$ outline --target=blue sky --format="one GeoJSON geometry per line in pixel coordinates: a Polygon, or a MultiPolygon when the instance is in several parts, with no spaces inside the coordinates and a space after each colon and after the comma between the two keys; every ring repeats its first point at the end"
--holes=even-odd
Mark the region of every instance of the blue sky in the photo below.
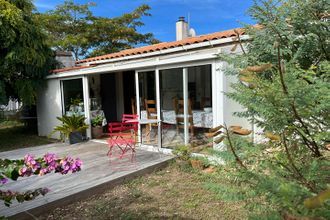
{"type": "MultiPolygon", "coordinates": [[[[184,16],[187,18],[189,12],[190,16],[191,25],[196,31],[197,35],[205,34],[234,28],[242,26],[240,22],[252,24],[254,23],[245,11],[252,5],[253,0],[75,0],[76,3],[96,2],[97,6],[91,8],[94,14],[99,16],[110,17],[120,16],[121,14],[129,12],[133,10],[141,4],[148,4],[151,8],[150,12],[153,16],[149,17],[145,17],[143,21],[146,25],[138,30],[143,33],[150,32],[154,34],[156,38],[162,41],[167,42],[175,40],[175,23],[179,16],[184,16]]],[[[39,12],[45,12],[43,11],[54,9],[56,5],[65,1],[63,0],[33,0],[39,12]]]]}

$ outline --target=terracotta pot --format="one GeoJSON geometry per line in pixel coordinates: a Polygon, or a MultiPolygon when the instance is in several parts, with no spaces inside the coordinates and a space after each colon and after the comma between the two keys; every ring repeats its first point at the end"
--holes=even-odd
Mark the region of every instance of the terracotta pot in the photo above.
{"type": "Polygon", "coordinates": [[[191,165],[194,169],[203,170],[204,167],[202,161],[200,160],[190,160],[191,165]]]}
{"type": "Polygon", "coordinates": [[[101,138],[103,134],[103,127],[101,126],[95,126],[97,127],[92,127],[92,138],[101,138]]]}
{"type": "Polygon", "coordinates": [[[216,171],[215,167],[211,166],[209,167],[204,169],[203,172],[206,173],[210,174],[215,172],[216,171]]]}

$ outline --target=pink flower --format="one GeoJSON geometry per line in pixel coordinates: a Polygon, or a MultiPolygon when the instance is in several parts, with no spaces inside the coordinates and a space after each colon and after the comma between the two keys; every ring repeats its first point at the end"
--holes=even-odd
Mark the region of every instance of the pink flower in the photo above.
{"type": "Polygon", "coordinates": [[[47,164],[51,164],[55,162],[57,158],[56,159],[56,155],[52,153],[48,153],[44,155],[43,159],[46,163],[47,164]]]}
{"type": "Polygon", "coordinates": [[[23,177],[24,176],[30,176],[33,172],[31,168],[29,167],[22,167],[19,171],[19,175],[23,177]]]}
{"type": "Polygon", "coordinates": [[[0,180],[0,184],[6,184],[8,181],[8,179],[6,178],[1,178],[0,180]]]}
{"type": "Polygon", "coordinates": [[[46,174],[49,173],[48,169],[47,168],[44,168],[40,169],[39,175],[41,176],[46,174]]]}
{"type": "Polygon", "coordinates": [[[40,164],[33,158],[35,157],[29,154],[27,154],[24,158],[25,165],[32,168],[32,169],[36,169],[40,168],[40,164]]]}

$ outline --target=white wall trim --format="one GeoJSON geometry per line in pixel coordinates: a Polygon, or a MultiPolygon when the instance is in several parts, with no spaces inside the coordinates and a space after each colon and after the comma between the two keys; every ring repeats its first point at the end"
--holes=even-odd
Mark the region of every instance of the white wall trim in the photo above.
{"type": "MultiPolygon", "coordinates": [[[[189,68],[185,67],[182,72],[183,76],[183,93],[184,111],[184,141],[185,145],[188,145],[189,141],[189,130],[188,123],[190,123],[188,120],[189,116],[188,109],[188,93],[189,95],[188,86],[188,69],[189,68]]],[[[190,127],[190,124],[189,125],[190,127]]]]}
{"type": "Polygon", "coordinates": [[[160,88],[160,83],[159,70],[157,67],[155,70],[155,75],[156,93],[156,99],[157,117],[158,122],[159,120],[158,127],[158,147],[161,148],[162,144],[162,139],[161,116],[161,111],[160,88]]]}
{"type": "Polygon", "coordinates": [[[217,59],[215,59],[212,65],[212,101],[213,105],[212,109],[213,113],[213,127],[215,127],[219,125],[224,123],[224,108],[225,108],[224,104],[224,100],[225,82],[224,83],[225,78],[224,74],[222,70],[223,63],[224,62],[217,59]]]}
{"type": "Polygon", "coordinates": [[[88,77],[86,76],[84,76],[82,80],[83,86],[84,105],[85,119],[86,124],[89,126],[86,132],[87,134],[87,138],[91,138],[91,124],[90,119],[91,121],[90,114],[90,99],[89,88],[89,84],[88,77]]]}

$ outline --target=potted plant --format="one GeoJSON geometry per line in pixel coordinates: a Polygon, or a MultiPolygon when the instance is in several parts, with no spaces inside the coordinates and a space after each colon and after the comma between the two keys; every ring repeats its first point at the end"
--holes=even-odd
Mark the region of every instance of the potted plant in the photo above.
{"type": "Polygon", "coordinates": [[[83,137],[82,133],[85,132],[88,127],[88,126],[85,122],[85,117],[81,115],[77,115],[73,114],[75,115],[69,116],[64,115],[61,117],[57,117],[57,119],[61,121],[63,125],[59,125],[55,127],[52,133],[59,132],[61,133],[61,139],[63,140],[68,139],[70,144],[78,143],[83,141],[83,137]]]}
{"type": "Polygon", "coordinates": [[[94,138],[98,138],[102,137],[103,133],[103,127],[102,125],[104,118],[102,115],[97,115],[96,117],[92,118],[91,122],[92,128],[92,137],[94,138]]]}

